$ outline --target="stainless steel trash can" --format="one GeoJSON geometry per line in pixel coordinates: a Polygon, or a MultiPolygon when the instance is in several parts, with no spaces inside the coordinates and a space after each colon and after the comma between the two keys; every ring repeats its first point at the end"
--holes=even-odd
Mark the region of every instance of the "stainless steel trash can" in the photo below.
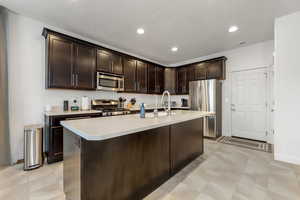
{"type": "Polygon", "coordinates": [[[35,169],[43,165],[43,126],[41,125],[30,125],[24,127],[24,170],[30,170],[35,169]]]}

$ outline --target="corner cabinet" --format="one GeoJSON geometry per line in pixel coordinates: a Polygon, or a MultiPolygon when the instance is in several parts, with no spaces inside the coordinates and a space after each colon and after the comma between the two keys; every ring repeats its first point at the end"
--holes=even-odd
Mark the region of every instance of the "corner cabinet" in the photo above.
{"type": "Polygon", "coordinates": [[[57,35],[54,33],[48,32],[44,35],[46,38],[46,88],[69,89],[92,90],[96,89],[96,51],[94,47],[76,42],[72,40],[62,36],[57,35]]]}
{"type": "Polygon", "coordinates": [[[176,68],[165,68],[164,73],[164,89],[169,91],[172,94],[176,94],[177,88],[177,73],[176,68]]]}

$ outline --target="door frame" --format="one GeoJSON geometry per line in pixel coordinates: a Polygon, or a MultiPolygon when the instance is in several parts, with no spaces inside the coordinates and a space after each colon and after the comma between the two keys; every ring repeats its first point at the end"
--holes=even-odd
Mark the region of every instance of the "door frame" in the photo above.
{"type": "MultiPolygon", "coordinates": [[[[232,74],[238,72],[255,71],[253,70],[265,69],[266,77],[267,75],[266,92],[266,97],[267,95],[266,101],[267,105],[266,116],[267,138],[266,136],[267,143],[269,143],[273,144],[274,129],[273,124],[273,113],[272,111],[274,107],[275,102],[274,99],[274,67],[272,64],[271,66],[259,67],[252,68],[240,70],[235,70],[230,72],[230,78],[231,76],[230,83],[231,87],[230,88],[230,105],[232,104],[232,93],[233,95],[232,88],[233,81],[232,76],[232,74]]],[[[229,105],[230,119],[230,136],[232,136],[232,114],[231,105],[230,107],[229,105]]]]}

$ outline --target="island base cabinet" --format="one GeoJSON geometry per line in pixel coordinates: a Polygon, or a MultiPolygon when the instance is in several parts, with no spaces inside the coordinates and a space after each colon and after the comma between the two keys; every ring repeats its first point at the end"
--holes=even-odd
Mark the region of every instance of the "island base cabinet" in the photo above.
{"type": "Polygon", "coordinates": [[[171,126],[171,155],[171,175],[173,175],[179,171],[183,168],[193,160],[203,153],[203,118],[198,119],[176,124],[171,126]]]}
{"type": "Polygon", "coordinates": [[[66,196],[66,200],[79,200],[84,198],[81,198],[81,186],[83,182],[84,181],[80,178],[85,174],[82,174],[82,166],[80,165],[84,164],[82,158],[82,154],[80,146],[82,138],[78,136],[66,129],[64,129],[64,142],[64,148],[63,146],[64,153],[63,157],[64,157],[63,169],[64,185],[64,192],[66,196]]]}
{"type": "Polygon", "coordinates": [[[138,200],[143,198],[153,191],[163,183],[170,177],[170,166],[169,157],[170,153],[169,140],[169,126],[159,128],[119,137],[101,141],[89,141],[82,139],[78,141],[75,135],[64,128],[64,139],[65,143],[64,148],[64,189],[67,200],[97,200],[101,199],[118,200],[138,200]]]}
{"type": "Polygon", "coordinates": [[[203,151],[203,123],[202,118],[195,120],[189,121],[178,124],[148,130],[105,140],[93,141],[89,141],[82,138],[64,128],[64,190],[67,200],[97,200],[101,199],[114,200],[141,200],[156,189],[190,161],[200,155],[203,151]]]}

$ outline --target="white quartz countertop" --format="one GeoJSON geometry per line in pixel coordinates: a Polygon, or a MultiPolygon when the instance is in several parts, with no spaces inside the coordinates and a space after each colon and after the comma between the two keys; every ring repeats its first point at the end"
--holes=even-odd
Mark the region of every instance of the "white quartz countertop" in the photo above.
{"type": "MultiPolygon", "coordinates": [[[[171,109],[181,109],[188,110],[191,108],[189,107],[175,106],[176,107],[171,107],[171,109]]],[[[154,106],[149,105],[151,106],[148,105],[144,108],[147,110],[152,110],[156,108],[156,106],[152,105],[154,106]]],[[[132,111],[139,111],[140,109],[140,107],[139,106],[135,106],[129,109],[132,111]]],[[[162,109],[165,107],[158,107],[158,109],[162,109]]]]}
{"type": "MultiPolygon", "coordinates": [[[[57,110],[55,111],[46,111],[44,114],[47,116],[55,116],[72,115],[87,114],[102,113],[102,111],[96,110],[87,110],[71,111],[67,111],[57,110]]],[[[191,108],[187,107],[183,107],[178,106],[174,107],[170,107],[173,109],[184,109],[188,110],[191,108]]],[[[129,109],[131,111],[139,111],[140,109],[140,107],[139,106],[135,106],[129,109]]],[[[146,106],[145,110],[151,110],[155,109],[155,106],[146,106]]],[[[162,109],[164,107],[158,107],[158,109],[162,109]]]]}
{"type": "Polygon", "coordinates": [[[46,110],[45,115],[48,116],[55,116],[70,115],[88,114],[101,113],[102,113],[102,111],[94,110],[80,110],[78,111],[49,111],[47,112],[46,110]]]}
{"type": "Polygon", "coordinates": [[[152,129],[156,128],[170,125],[203,117],[206,116],[213,115],[213,113],[210,113],[198,111],[176,110],[178,111],[172,111],[172,116],[160,116],[156,118],[153,117],[153,113],[146,114],[146,118],[141,119],[138,114],[132,115],[126,115],[107,117],[103,117],[86,119],[65,121],[61,122],[62,126],[67,129],[83,138],[87,140],[103,140],[134,133],[152,129]]]}

